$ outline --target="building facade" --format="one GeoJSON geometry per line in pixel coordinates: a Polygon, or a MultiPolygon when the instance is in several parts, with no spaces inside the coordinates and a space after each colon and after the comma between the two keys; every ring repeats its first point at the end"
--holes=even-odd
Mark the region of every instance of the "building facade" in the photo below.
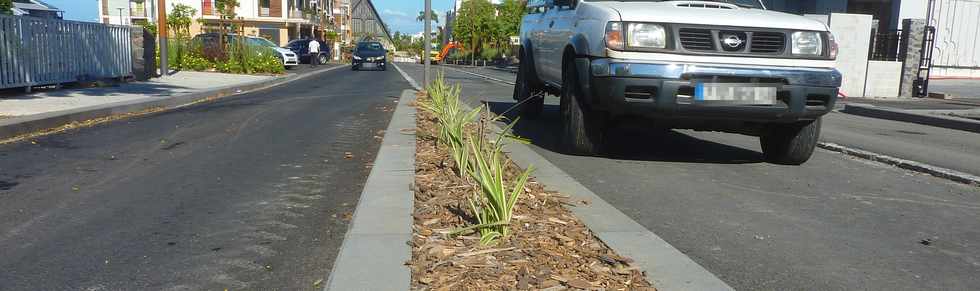
{"type": "MultiPolygon", "coordinates": [[[[239,6],[236,10],[237,21],[243,25],[244,35],[261,36],[284,46],[289,40],[314,36],[320,37],[321,33],[332,28],[331,13],[335,1],[331,0],[239,0],[239,6]]],[[[101,22],[109,24],[136,25],[148,22],[157,22],[157,0],[98,0],[101,22]]],[[[186,5],[196,10],[194,18],[202,20],[191,22],[191,35],[215,30],[221,18],[215,4],[215,0],[167,0],[167,11],[171,11],[174,4],[186,5]]]]}
{"type": "Polygon", "coordinates": [[[382,19],[373,4],[370,0],[351,0],[351,12],[350,25],[351,41],[356,42],[364,40],[370,40],[377,41],[381,43],[390,50],[394,50],[394,43],[388,30],[382,19]]]}
{"type": "Polygon", "coordinates": [[[13,0],[12,14],[18,16],[24,16],[44,18],[63,19],[63,11],[51,5],[39,0],[13,0]]]}

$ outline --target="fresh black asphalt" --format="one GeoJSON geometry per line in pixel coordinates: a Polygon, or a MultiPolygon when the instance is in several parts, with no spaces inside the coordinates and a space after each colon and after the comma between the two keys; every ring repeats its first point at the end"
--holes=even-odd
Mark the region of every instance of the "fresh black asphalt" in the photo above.
{"type": "MultiPolygon", "coordinates": [[[[514,130],[532,141],[534,150],[621,211],[667,241],[738,290],[977,290],[980,280],[980,189],[822,150],[803,166],[783,166],[764,163],[757,138],[731,134],[686,131],[652,132],[644,129],[645,123],[628,124],[613,130],[612,151],[605,157],[568,156],[555,152],[558,128],[557,98],[549,98],[544,115],[539,120],[522,120],[514,130]]],[[[488,103],[495,112],[504,112],[513,105],[511,87],[446,68],[445,80],[460,83],[469,104],[488,103]]],[[[923,135],[898,135],[893,124],[873,126],[875,119],[829,116],[823,125],[842,137],[853,134],[887,147],[890,140],[900,140],[899,144],[912,144],[923,135]],[[860,126],[840,122],[859,120],[860,126]]],[[[934,158],[941,159],[957,143],[969,144],[963,150],[972,151],[980,142],[976,135],[964,132],[952,139],[952,145],[932,149],[934,158]]],[[[421,65],[401,64],[411,76],[421,81],[421,65]]],[[[514,74],[485,70],[477,71],[513,82],[514,74]]],[[[930,155],[926,146],[915,152],[889,154],[900,157],[930,155]]],[[[922,128],[927,135],[943,136],[947,130],[922,128]]],[[[953,165],[958,161],[941,160],[953,165]]]]}
{"type": "Polygon", "coordinates": [[[409,85],[396,71],[352,71],[343,68],[285,85],[165,112],[0,146],[0,290],[314,290],[323,287],[339,247],[398,97],[409,85]]]}

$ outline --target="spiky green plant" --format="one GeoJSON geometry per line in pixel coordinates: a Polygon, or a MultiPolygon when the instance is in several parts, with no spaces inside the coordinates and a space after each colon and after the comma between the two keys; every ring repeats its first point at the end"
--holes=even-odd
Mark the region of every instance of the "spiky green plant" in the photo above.
{"type": "Polygon", "coordinates": [[[427,92],[430,97],[429,101],[420,103],[420,107],[436,116],[439,132],[438,140],[449,148],[457,170],[457,175],[464,178],[469,168],[469,150],[466,145],[465,128],[474,121],[480,113],[482,106],[465,112],[460,97],[460,85],[449,86],[445,83],[443,75],[439,74],[433,82],[427,86],[427,92]]]}
{"type": "Polygon", "coordinates": [[[480,191],[467,200],[473,214],[478,224],[454,231],[453,234],[457,234],[477,230],[480,235],[481,244],[488,245],[500,238],[508,236],[510,232],[510,222],[512,218],[514,206],[518,200],[533,169],[531,166],[521,173],[509,189],[505,185],[504,177],[506,165],[502,153],[503,139],[508,136],[506,133],[515,125],[516,121],[511,123],[499,134],[492,144],[484,143],[482,132],[467,139],[469,149],[472,154],[472,168],[468,171],[469,175],[479,185],[480,191]]]}

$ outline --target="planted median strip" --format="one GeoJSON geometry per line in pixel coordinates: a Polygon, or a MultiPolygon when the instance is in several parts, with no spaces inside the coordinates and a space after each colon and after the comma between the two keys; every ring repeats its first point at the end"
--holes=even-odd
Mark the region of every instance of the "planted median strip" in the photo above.
{"type": "Polygon", "coordinates": [[[447,86],[441,78],[427,87],[428,95],[420,97],[418,104],[421,109],[417,121],[415,199],[412,247],[412,258],[408,263],[412,270],[412,289],[433,288],[437,290],[474,288],[478,290],[563,288],[622,290],[654,290],[639,269],[631,265],[632,260],[618,255],[603,243],[566,208],[586,203],[552,191],[547,191],[530,177],[532,169],[522,169],[512,162],[501,149],[504,144],[516,139],[502,132],[491,132],[489,124],[498,119],[482,109],[466,110],[460,104],[458,87],[447,86]]]}

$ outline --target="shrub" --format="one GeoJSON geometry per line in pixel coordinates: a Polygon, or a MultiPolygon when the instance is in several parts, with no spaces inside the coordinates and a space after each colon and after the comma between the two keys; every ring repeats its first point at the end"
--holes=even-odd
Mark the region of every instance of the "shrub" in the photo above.
{"type": "Polygon", "coordinates": [[[493,60],[501,57],[501,50],[497,48],[483,48],[480,54],[480,58],[484,60],[493,60]]]}

